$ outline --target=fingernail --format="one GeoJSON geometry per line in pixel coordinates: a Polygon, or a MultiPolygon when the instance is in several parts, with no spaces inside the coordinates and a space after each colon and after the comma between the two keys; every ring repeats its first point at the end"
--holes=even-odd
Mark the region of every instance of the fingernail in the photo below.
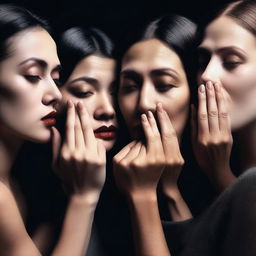
{"type": "Polygon", "coordinates": [[[141,117],[142,121],[147,121],[147,117],[146,114],[142,114],[141,117]]]}
{"type": "Polygon", "coordinates": [[[67,103],[67,107],[70,108],[74,105],[73,104],[71,100],[68,100],[67,103]]]}
{"type": "Polygon", "coordinates": [[[217,83],[214,84],[215,90],[219,92],[220,90],[220,85],[217,83]]]}
{"type": "Polygon", "coordinates": [[[211,90],[212,88],[212,82],[210,81],[209,80],[206,84],[207,89],[211,90]]]}
{"type": "Polygon", "coordinates": [[[199,90],[201,93],[205,93],[205,88],[204,84],[202,84],[199,86],[199,90]]]}
{"type": "Polygon", "coordinates": [[[150,111],[147,112],[149,118],[153,118],[153,113],[150,111]]]}
{"type": "Polygon", "coordinates": [[[79,101],[77,104],[78,109],[81,110],[83,109],[83,104],[79,101]]]}
{"type": "Polygon", "coordinates": [[[162,111],[163,113],[163,108],[162,103],[158,103],[157,106],[157,111],[161,113],[162,111]]]}

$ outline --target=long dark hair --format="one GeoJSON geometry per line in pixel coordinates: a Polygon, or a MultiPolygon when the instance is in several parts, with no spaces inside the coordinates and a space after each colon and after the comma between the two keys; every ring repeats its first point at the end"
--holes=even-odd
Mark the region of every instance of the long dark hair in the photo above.
{"type": "Polygon", "coordinates": [[[91,55],[96,55],[109,58],[113,58],[114,45],[109,37],[102,31],[96,28],[92,28],[72,27],[62,33],[57,41],[58,49],[58,54],[62,65],[61,78],[61,82],[64,83],[68,78],[78,63],[80,61],[84,58],[91,55]]]}

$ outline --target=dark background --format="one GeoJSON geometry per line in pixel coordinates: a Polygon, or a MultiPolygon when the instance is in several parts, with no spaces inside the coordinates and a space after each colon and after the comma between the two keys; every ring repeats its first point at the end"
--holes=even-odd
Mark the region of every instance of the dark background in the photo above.
{"type": "Polygon", "coordinates": [[[170,12],[183,15],[198,23],[202,23],[209,14],[230,1],[231,0],[210,0],[206,1],[200,0],[195,0],[191,1],[187,0],[157,0],[153,1],[139,0],[122,1],[106,0],[73,0],[53,1],[47,0],[43,1],[31,0],[15,0],[11,1],[0,1],[2,3],[13,3],[27,8],[44,18],[46,18],[57,32],[74,25],[95,26],[105,31],[116,42],[120,43],[130,37],[142,26],[149,21],[162,15],[170,12]]]}

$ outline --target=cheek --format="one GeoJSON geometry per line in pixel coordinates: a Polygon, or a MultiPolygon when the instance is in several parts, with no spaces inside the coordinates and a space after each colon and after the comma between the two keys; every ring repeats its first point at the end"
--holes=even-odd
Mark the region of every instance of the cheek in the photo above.
{"type": "Polygon", "coordinates": [[[121,113],[125,120],[131,120],[133,115],[136,110],[136,96],[134,93],[133,95],[119,96],[118,97],[118,102],[121,112],[121,113]]]}
{"type": "Polygon", "coordinates": [[[183,89],[185,90],[181,90],[174,93],[169,97],[163,101],[162,101],[164,109],[165,109],[169,116],[178,136],[180,137],[184,128],[188,116],[189,108],[189,90],[187,89],[183,89]]]}
{"type": "Polygon", "coordinates": [[[223,86],[224,88],[230,97],[233,103],[234,104],[246,101],[247,99],[252,97],[252,93],[256,98],[256,76],[255,69],[256,71],[256,66],[254,67],[249,67],[241,69],[236,73],[233,76],[231,75],[222,80],[223,86]]]}

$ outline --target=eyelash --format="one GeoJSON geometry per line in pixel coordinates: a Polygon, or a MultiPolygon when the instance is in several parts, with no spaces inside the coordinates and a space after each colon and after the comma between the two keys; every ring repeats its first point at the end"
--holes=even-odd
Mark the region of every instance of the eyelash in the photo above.
{"type": "Polygon", "coordinates": [[[41,80],[41,77],[37,75],[24,75],[24,76],[29,82],[34,83],[39,82],[37,81],[41,80]]]}
{"type": "Polygon", "coordinates": [[[87,91],[83,92],[72,92],[74,96],[78,97],[79,98],[87,98],[91,96],[92,94],[93,96],[93,92],[87,91]]]}
{"type": "Polygon", "coordinates": [[[242,63],[238,61],[231,62],[233,61],[225,61],[227,62],[224,61],[223,63],[224,67],[230,70],[235,68],[240,64],[242,63]]]}
{"type": "Polygon", "coordinates": [[[156,86],[157,90],[160,92],[166,92],[170,90],[170,89],[174,87],[174,85],[170,84],[160,84],[156,86]]]}

